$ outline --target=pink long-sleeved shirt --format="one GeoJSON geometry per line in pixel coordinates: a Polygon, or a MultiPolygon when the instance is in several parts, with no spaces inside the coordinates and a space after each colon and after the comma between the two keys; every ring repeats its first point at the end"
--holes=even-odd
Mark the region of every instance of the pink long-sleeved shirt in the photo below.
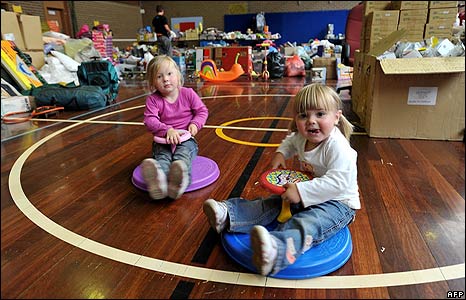
{"type": "Polygon", "coordinates": [[[192,124],[196,125],[199,131],[205,125],[208,115],[208,110],[207,108],[198,95],[192,88],[181,87],[178,98],[174,103],[170,103],[164,99],[159,93],[153,93],[146,98],[146,105],[144,113],[144,123],[148,131],[149,131],[156,136],[165,137],[169,128],[188,130],[188,126],[192,124]]]}

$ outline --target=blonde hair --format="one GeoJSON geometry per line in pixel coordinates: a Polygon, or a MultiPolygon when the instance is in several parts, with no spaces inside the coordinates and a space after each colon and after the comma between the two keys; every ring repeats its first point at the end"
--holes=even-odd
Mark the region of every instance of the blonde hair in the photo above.
{"type": "MultiPolygon", "coordinates": [[[[323,109],[326,111],[334,111],[343,110],[343,104],[338,94],[331,88],[320,83],[313,83],[302,88],[295,96],[293,105],[293,109],[296,114],[306,113],[307,110],[316,109],[323,109]]],[[[339,122],[337,126],[346,138],[348,141],[353,131],[353,126],[342,113],[339,122]]],[[[293,120],[290,124],[290,130],[293,132],[297,132],[296,120],[293,120]]]]}
{"type": "Polygon", "coordinates": [[[150,90],[155,91],[156,89],[155,85],[157,74],[163,64],[168,64],[169,67],[173,67],[176,71],[176,73],[179,79],[179,87],[183,86],[184,82],[184,79],[178,66],[174,60],[170,56],[164,55],[160,55],[155,57],[151,60],[147,66],[146,71],[146,79],[148,83],[150,90]]]}

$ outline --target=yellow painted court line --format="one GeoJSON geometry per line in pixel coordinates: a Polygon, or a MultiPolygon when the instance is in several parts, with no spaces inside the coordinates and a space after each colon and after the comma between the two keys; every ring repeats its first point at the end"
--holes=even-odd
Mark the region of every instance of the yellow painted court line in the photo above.
{"type": "Polygon", "coordinates": [[[128,122],[112,121],[108,121],[88,120],[82,120],[62,119],[40,119],[34,118],[30,120],[32,121],[53,122],[61,123],[59,122],[68,123],[72,123],[101,124],[105,124],[112,125],[110,124],[121,125],[140,125],[138,126],[145,125],[141,122],[128,122]]]}
{"type": "MultiPolygon", "coordinates": [[[[79,120],[55,119],[30,119],[33,121],[57,122],[70,123],[96,124],[119,125],[137,125],[141,126],[144,125],[143,122],[127,122],[113,121],[79,120]]],[[[246,127],[222,126],[210,125],[205,125],[204,128],[215,129],[224,129],[239,130],[262,131],[268,131],[287,132],[289,129],[272,128],[268,128],[246,127]]]]}
{"type": "MultiPolygon", "coordinates": [[[[20,178],[22,167],[29,156],[39,147],[54,137],[70,129],[86,123],[87,122],[79,122],[61,129],[43,138],[24,151],[20,157],[15,161],[10,172],[8,183],[12,199],[25,216],[45,231],[68,243],[91,253],[126,264],[155,271],[198,280],[263,287],[290,288],[305,288],[334,289],[365,288],[411,285],[464,278],[465,265],[464,263],[436,268],[393,273],[339,276],[323,276],[311,279],[295,280],[278,279],[265,277],[255,274],[224,271],[181,264],[157,259],[126,251],[97,242],[73,232],[56,223],[40,212],[29,200],[23,191],[20,178]]],[[[120,112],[116,111],[92,118],[84,121],[92,121],[98,118],[120,112]]]]}

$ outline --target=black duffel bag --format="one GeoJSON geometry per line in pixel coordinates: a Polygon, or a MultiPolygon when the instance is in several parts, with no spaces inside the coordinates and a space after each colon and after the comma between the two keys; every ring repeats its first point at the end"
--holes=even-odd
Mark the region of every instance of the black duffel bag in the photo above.
{"type": "Polygon", "coordinates": [[[101,87],[89,85],[77,86],[64,86],[57,84],[53,84],[49,85],[45,85],[37,88],[33,88],[27,92],[29,96],[34,96],[36,105],[39,106],[51,106],[49,105],[63,106],[65,110],[90,110],[105,107],[108,103],[107,98],[101,87]]]}

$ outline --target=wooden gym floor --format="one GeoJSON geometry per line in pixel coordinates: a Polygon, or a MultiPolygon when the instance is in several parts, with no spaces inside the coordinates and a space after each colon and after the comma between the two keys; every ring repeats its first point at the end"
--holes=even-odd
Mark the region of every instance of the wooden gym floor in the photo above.
{"type": "MultiPolygon", "coordinates": [[[[267,195],[257,184],[258,176],[267,169],[276,146],[285,136],[291,109],[292,96],[305,84],[309,83],[309,78],[288,78],[250,82],[242,77],[237,81],[220,84],[211,84],[188,78],[185,85],[195,89],[209,108],[208,124],[197,136],[201,155],[216,161],[220,170],[220,178],[208,187],[185,194],[176,201],[151,201],[147,193],[137,189],[131,182],[132,171],[151,151],[151,137],[142,124],[144,101],[148,92],[142,79],[128,79],[121,83],[117,104],[95,112],[65,112],[49,118],[10,125],[2,124],[1,229],[1,298],[135,298],[246,299],[377,298],[396,299],[465,297],[465,147],[464,142],[369,138],[360,128],[350,141],[358,153],[358,175],[362,206],[350,228],[353,245],[352,257],[341,268],[325,276],[301,280],[279,280],[253,274],[233,261],[222,248],[219,237],[210,229],[202,210],[202,202],[211,197],[219,200],[240,195],[249,199],[267,195]]],[[[345,113],[353,122],[358,120],[351,111],[351,98],[345,98],[345,113]]],[[[327,81],[328,85],[336,86],[336,81],[327,81]]]]}

